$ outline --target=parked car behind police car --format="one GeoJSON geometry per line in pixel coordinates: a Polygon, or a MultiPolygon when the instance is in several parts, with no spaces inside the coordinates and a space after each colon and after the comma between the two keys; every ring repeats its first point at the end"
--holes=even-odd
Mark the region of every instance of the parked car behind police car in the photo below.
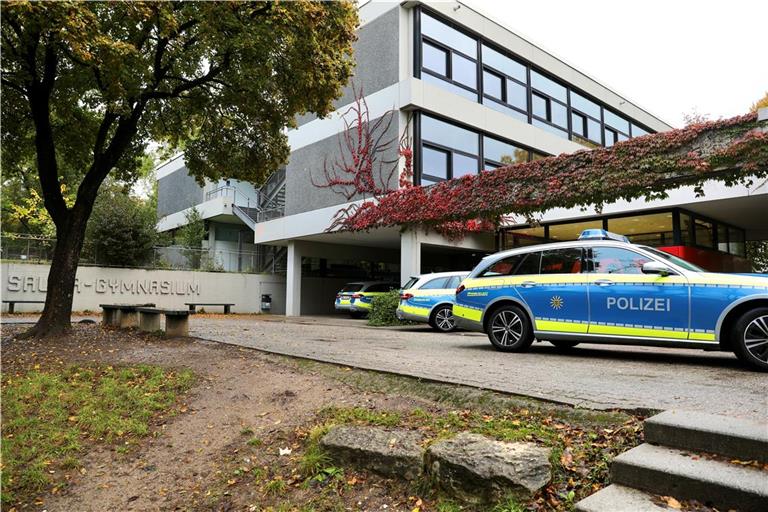
{"type": "Polygon", "coordinates": [[[709,273],[683,260],[653,248],[632,244],[624,237],[601,230],[585,230],[578,241],[533,246],[503,252],[484,258],[457,290],[453,314],[458,327],[486,332],[493,346],[502,351],[525,351],[535,339],[549,341],[557,347],[571,347],[581,342],[627,344],[733,351],[740,360],[752,368],[768,371],[768,276],[709,273]]]}
{"type": "Polygon", "coordinates": [[[399,304],[395,314],[400,319],[427,323],[435,330],[442,332],[449,332],[455,329],[452,311],[456,288],[470,272],[454,272],[432,273],[413,277],[402,287],[399,304]]]}
{"type": "Polygon", "coordinates": [[[370,311],[373,298],[378,295],[382,295],[394,289],[398,289],[398,284],[392,282],[372,281],[349,282],[337,293],[335,301],[335,309],[349,312],[351,316],[358,318],[364,316],[370,311]]]}

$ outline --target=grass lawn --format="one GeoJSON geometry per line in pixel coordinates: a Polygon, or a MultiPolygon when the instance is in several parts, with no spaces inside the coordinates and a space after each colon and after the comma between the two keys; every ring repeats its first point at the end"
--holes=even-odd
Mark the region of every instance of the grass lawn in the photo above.
{"type": "Polygon", "coordinates": [[[152,420],[175,402],[179,393],[186,391],[192,385],[193,375],[189,370],[176,371],[145,365],[126,367],[98,366],[72,366],[59,370],[41,370],[37,368],[15,375],[2,375],[2,503],[6,505],[36,494],[50,485],[64,485],[63,472],[80,468],[80,457],[85,443],[100,442],[115,446],[117,450],[125,451],[140,438],[150,434],[152,420]]]}

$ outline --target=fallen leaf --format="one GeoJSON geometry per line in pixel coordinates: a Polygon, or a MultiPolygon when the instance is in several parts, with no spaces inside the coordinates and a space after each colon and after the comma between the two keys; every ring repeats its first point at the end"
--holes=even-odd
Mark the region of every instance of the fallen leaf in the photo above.
{"type": "Polygon", "coordinates": [[[668,506],[674,509],[681,509],[682,507],[681,503],[673,497],[667,496],[663,496],[662,498],[664,499],[667,505],[668,506]]]}

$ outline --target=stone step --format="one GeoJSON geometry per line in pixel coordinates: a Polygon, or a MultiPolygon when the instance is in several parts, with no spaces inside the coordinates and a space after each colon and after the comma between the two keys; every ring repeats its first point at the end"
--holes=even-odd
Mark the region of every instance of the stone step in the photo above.
{"type": "Polygon", "coordinates": [[[584,499],[578,502],[575,507],[576,512],[661,512],[675,510],[668,507],[657,504],[653,502],[653,495],[639,490],[615,484],[612,484],[584,499]]]}
{"type": "Polygon", "coordinates": [[[713,506],[727,509],[734,508],[742,512],[765,511],[768,500],[768,472],[753,468],[744,467],[728,462],[708,459],[673,448],[643,444],[624,453],[615,458],[611,469],[613,482],[622,485],[663,495],[673,496],[679,499],[694,499],[713,506]]]}
{"type": "Polygon", "coordinates": [[[733,459],[768,461],[768,425],[741,419],[688,411],[669,410],[647,419],[644,424],[644,433],[646,442],[687,450],[717,453],[733,459]]]}

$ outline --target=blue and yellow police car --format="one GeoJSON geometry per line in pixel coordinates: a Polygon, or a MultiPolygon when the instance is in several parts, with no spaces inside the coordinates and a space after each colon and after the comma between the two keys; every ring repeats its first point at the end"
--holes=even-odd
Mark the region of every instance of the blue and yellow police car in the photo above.
{"type": "Polygon", "coordinates": [[[354,318],[360,318],[368,314],[372,306],[372,301],[375,296],[382,295],[398,287],[397,283],[376,281],[349,282],[338,292],[335,298],[334,308],[338,311],[346,311],[354,318]]]}
{"type": "Polygon", "coordinates": [[[501,252],[484,258],[457,289],[453,315],[458,327],[486,332],[494,347],[502,351],[517,352],[526,350],[534,340],[545,340],[560,348],[570,348],[581,342],[697,348],[707,350],[733,351],[740,360],[752,368],[768,372],[768,276],[756,274],[726,274],[710,273],[684,260],[650,247],[632,244],[625,237],[602,230],[585,230],[577,241],[533,246],[501,252]]]}
{"type": "Polygon", "coordinates": [[[399,319],[427,323],[435,330],[441,332],[449,332],[455,329],[452,310],[456,289],[462,280],[468,276],[469,272],[463,271],[461,272],[446,272],[426,274],[412,277],[402,288],[396,315],[399,319]]]}

